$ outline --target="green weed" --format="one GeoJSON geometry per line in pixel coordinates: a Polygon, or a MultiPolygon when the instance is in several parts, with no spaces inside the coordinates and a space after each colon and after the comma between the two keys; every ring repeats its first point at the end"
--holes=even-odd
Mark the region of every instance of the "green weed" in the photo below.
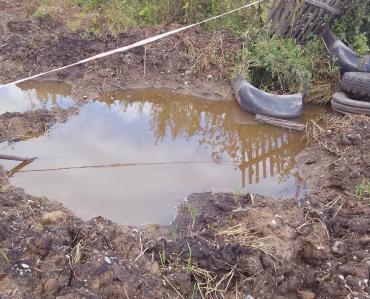
{"type": "Polygon", "coordinates": [[[312,36],[306,45],[300,45],[293,39],[287,39],[276,36],[271,37],[271,35],[268,28],[264,28],[260,33],[253,37],[245,44],[244,48],[239,55],[235,65],[233,75],[238,74],[244,75],[252,84],[261,89],[278,94],[289,93],[303,92],[308,95],[308,101],[318,103],[323,103],[329,101],[336,87],[339,71],[331,57],[328,54],[321,40],[317,36],[312,36]]]}
{"type": "Polygon", "coordinates": [[[198,297],[199,291],[199,287],[198,283],[195,283],[193,286],[193,290],[192,292],[191,299],[195,299],[200,297],[198,297]]]}
{"type": "Polygon", "coordinates": [[[162,267],[165,268],[166,268],[167,262],[167,258],[164,246],[163,245],[162,252],[159,252],[160,259],[162,267]]]}
{"type": "Polygon", "coordinates": [[[357,201],[359,201],[364,197],[362,196],[366,195],[370,196],[370,181],[364,177],[361,180],[360,184],[355,187],[355,192],[357,201]]]}
{"type": "Polygon", "coordinates": [[[241,187],[237,187],[233,189],[233,193],[234,197],[239,198],[239,199],[244,195],[243,188],[241,187]]]}
{"type": "Polygon", "coordinates": [[[233,189],[233,193],[234,199],[238,207],[238,208],[242,208],[242,206],[241,201],[244,194],[243,189],[242,187],[238,187],[233,189]]]}
{"type": "Polygon", "coordinates": [[[269,91],[276,91],[282,93],[290,93],[299,91],[303,88],[305,83],[311,79],[312,73],[310,62],[304,54],[304,49],[292,39],[287,39],[276,37],[271,38],[262,36],[256,39],[252,42],[248,44],[243,53],[247,63],[247,75],[252,84],[269,91]]]}
{"type": "Polygon", "coordinates": [[[334,26],[334,30],[338,37],[345,42],[357,52],[360,54],[365,54],[369,53],[370,41],[370,13],[369,15],[370,7],[370,0],[355,1],[353,0],[348,7],[344,10],[345,12],[344,16],[343,16],[337,20],[334,26]]]}
{"type": "Polygon", "coordinates": [[[49,10],[49,1],[47,0],[40,0],[38,4],[38,6],[36,10],[33,14],[34,17],[39,18],[44,16],[48,14],[49,10]]]}
{"type": "Polygon", "coordinates": [[[187,243],[189,252],[189,256],[187,264],[187,271],[190,272],[191,272],[192,268],[192,250],[189,244],[190,243],[187,243]]]}
{"type": "Polygon", "coordinates": [[[186,204],[188,205],[186,207],[191,217],[192,221],[192,228],[195,224],[196,218],[198,217],[199,211],[196,207],[190,204],[186,204]]]}
{"type": "Polygon", "coordinates": [[[369,43],[365,32],[364,32],[354,36],[352,39],[352,46],[360,55],[364,55],[368,53],[369,53],[370,49],[369,47],[369,43]]]}
{"type": "Polygon", "coordinates": [[[171,237],[174,242],[178,237],[178,233],[179,235],[178,231],[178,227],[176,226],[172,226],[170,231],[171,233],[171,237]]]}
{"type": "Polygon", "coordinates": [[[27,45],[31,48],[35,47],[36,43],[32,36],[31,36],[27,38],[27,45]]]}

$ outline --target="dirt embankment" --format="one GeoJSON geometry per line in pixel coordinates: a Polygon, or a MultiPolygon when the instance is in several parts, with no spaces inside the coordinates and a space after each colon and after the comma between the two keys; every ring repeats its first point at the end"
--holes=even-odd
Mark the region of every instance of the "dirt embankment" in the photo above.
{"type": "MultiPolygon", "coordinates": [[[[215,33],[205,32],[200,27],[161,40],[152,44],[134,49],[60,72],[55,74],[55,78],[62,79],[73,85],[76,96],[95,96],[110,90],[152,86],[166,87],[213,99],[227,99],[232,94],[229,82],[229,70],[224,60],[242,47],[242,41],[237,39],[228,31],[215,33]]],[[[90,36],[88,32],[71,32],[61,23],[48,16],[35,19],[29,19],[7,14],[6,10],[1,12],[0,35],[0,60],[2,67],[0,71],[0,81],[4,83],[29,75],[40,73],[56,67],[60,67],[109,50],[129,45],[135,42],[176,28],[176,26],[160,26],[149,29],[135,29],[120,33],[116,36],[106,33],[99,37],[90,36]]]]}

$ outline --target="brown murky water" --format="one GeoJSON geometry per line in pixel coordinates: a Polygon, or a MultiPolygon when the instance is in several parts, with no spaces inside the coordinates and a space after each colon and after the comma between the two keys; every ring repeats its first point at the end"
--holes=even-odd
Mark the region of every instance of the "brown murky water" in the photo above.
{"type": "MultiPolygon", "coordinates": [[[[253,117],[239,109],[235,102],[210,102],[164,90],[148,90],[119,92],[98,100],[89,102],[81,107],[79,114],[70,118],[66,123],[55,125],[45,136],[17,143],[13,145],[1,144],[2,153],[41,157],[14,174],[11,180],[14,185],[24,188],[28,193],[46,196],[59,201],[86,220],[99,214],[121,224],[169,223],[175,215],[175,208],[189,193],[210,191],[217,192],[242,189],[246,192],[260,193],[280,198],[299,198],[304,191],[297,174],[295,157],[303,149],[302,134],[254,122],[253,117]]],[[[302,121],[320,113],[322,109],[307,106],[302,121]]],[[[16,165],[11,162],[4,162],[7,170],[16,165]]],[[[45,97],[35,99],[42,103],[45,97]]]]}

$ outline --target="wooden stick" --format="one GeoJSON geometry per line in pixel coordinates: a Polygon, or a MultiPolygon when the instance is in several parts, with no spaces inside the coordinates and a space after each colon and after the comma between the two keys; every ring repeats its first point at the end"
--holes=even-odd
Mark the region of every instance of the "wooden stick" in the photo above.
{"type": "Polygon", "coordinates": [[[332,7],[325,3],[315,0],[305,0],[306,3],[313,5],[326,10],[329,12],[337,15],[341,15],[342,14],[341,11],[334,7],[332,7]]]}
{"type": "Polygon", "coordinates": [[[18,172],[25,167],[33,162],[33,160],[26,160],[28,161],[23,161],[7,172],[8,177],[12,177],[14,174],[18,172]]]}
{"type": "Polygon", "coordinates": [[[0,160],[5,160],[22,161],[32,161],[36,159],[38,158],[36,157],[30,158],[26,158],[17,156],[9,155],[1,155],[0,153],[0,160]]]}
{"type": "Polygon", "coordinates": [[[301,131],[304,131],[306,127],[305,125],[299,123],[281,119],[277,118],[270,117],[257,114],[255,118],[256,121],[273,125],[279,126],[285,128],[301,131]]]}

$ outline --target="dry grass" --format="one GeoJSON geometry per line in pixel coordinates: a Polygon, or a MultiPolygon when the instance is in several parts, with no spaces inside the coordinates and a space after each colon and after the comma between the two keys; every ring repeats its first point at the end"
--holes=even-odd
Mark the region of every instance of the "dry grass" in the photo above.
{"type": "Polygon", "coordinates": [[[11,264],[11,260],[7,255],[1,248],[0,250],[0,257],[2,257],[7,263],[8,264],[10,265],[11,264]]]}
{"type": "Polygon", "coordinates": [[[176,271],[180,271],[180,269],[186,269],[187,272],[192,275],[193,281],[194,281],[192,295],[189,297],[184,296],[182,292],[181,287],[173,283],[163,274],[163,278],[166,283],[180,298],[200,298],[205,299],[210,298],[214,299],[221,298],[225,298],[226,294],[229,294],[234,286],[233,281],[236,276],[236,271],[240,271],[236,267],[225,263],[231,270],[225,274],[219,274],[210,270],[202,268],[192,262],[191,249],[188,243],[189,249],[189,258],[182,262],[180,257],[184,252],[179,254],[174,261],[163,257],[164,253],[160,253],[160,255],[162,266],[161,270],[165,271],[168,269],[173,269],[176,271]]]}
{"type": "Polygon", "coordinates": [[[333,95],[336,91],[336,86],[331,83],[325,83],[321,84],[312,84],[312,85],[308,93],[307,97],[305,97],[305,102],[308,103],[322,105],[329,103],[330,103],[331,100],[333,95]]]}
{"type": "Polygon", "coordinates": [[[75,268],[77,264],[81,261],[82,253],[83,247],[84,249],[85,244],[84,240],[81,240],[72,248],[71,253],[68,257],[67,255],[70,268],[74,276],[78,281],[82,282],[82,281],[77,275],[75,271],[75,268]]]}
{"type": "Polygon", "coordinates": [[[227,77],[230,73],[230,69],[227,63],[228,59],[232,53],[236,53],[237,47],[236,45],[235,49],[228,49],[226,53],[224,42],[224,33],[216,33],[204,47],[204,42],[201,43],[195,38],[190,35],[186,35],[182,38],[181,43],[178,44],[178,51],[184,51],[184,48],[190,58],[195,61],[192,67],[191,71],[196,74],[198,74],[206,72],[213,67],[217,67],[219,78],[223,78],[227,77]]]}
{"type": "Polygon", "coordinates": [[[238,244],[238,245],[254,249],[259,250],[263,252],[276,260],[278,259],[273,255],[273,248],[267,244],[266,240],[273,238],[273,236],[263,237],[258,237],[257,233],[255,232],[253,228],[249,228],[243,223],[238,224],[238,225],[225,229],[219,231],[216,235],[225,238],[229,242],[238,244]]]}
{"type": "Polygon", "coordinates": [[[233,279],[235,275],[235,266],[227,273],[220,278],[219,275],[215,274],[210,271],[201,268],[193,265],[191,268],[191,272],[196,281],[194,288],[194,292],[192,293],[198,292],[202,299],[209,298],[224,298],[224,294],[230,290],[230,286],[233,279]]]}
{"type": "Polygon", "coordinates": [[[353,127],[354,123],[357,121],[368,119],[368,116],[354,115],[350,115],[348,114],[344,116],[327,114],[323,114],[315,119],[308,122],[306,126],[306,137],[309,144],[318,144],[327,150],[335,155],[339,155],[343,154],[343,149],[340,149],[335,141],[339,134],[343,135],[343,132],[347,132],[349,128],[353,127]],[[329,134],[331,135],[326,138],[324,137],[329,134]]]}
{"type": "Polygon", "coordinates": [[[347,130],[353,126],[354,122],[369,119],[367,116],[346,114],[345,116],[334,114],[328,114],[324,113],[309,122],[312,122],[308,124],[308,129],[311,129],[311,126],[316,127],[315,132],[313,132],[317,134],[312,136],[318,137],[320,136],[329,130],[334,131],[342,132],[347,130]]]}

